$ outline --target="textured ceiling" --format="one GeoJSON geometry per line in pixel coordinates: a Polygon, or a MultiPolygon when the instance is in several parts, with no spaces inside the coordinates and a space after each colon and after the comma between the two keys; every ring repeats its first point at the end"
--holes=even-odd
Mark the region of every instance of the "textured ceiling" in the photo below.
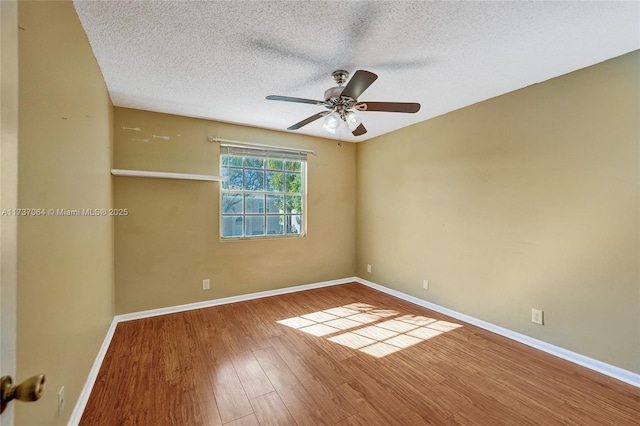
{"type": "Polygon", "coordinates": [[[322,100],[324,91],[335,84],[331,76],[332,71],[366,69],[380,76],[360,97],[361,101],[421,102],[422,108],[417,114],[359,112],[368,133],[355,138],[346,129],[333,135],[323,130],[321,118],[295,132],[350,141],[362,141],[435,116],[606,60],[640,48],[640,2],[629,2],[438,2],[416,1],[220,1],[201,2],[165,1],[74,1],[75,6],[102,71],[114,105],[281,130],[325,109],[321,106],[264,100],[266,95],[281,95],[322,100]]]}

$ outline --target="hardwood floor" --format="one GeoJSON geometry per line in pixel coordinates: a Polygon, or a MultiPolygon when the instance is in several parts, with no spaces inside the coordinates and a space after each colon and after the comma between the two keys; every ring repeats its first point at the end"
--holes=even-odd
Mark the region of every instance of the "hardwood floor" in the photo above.
{"type": "Polygon", "coordinates": [[[640,389],[483,330],[355,283],[120,323],[117,328],[84,413],[80,425],[446,425],[637,425],[640,418],[640,389]]]}

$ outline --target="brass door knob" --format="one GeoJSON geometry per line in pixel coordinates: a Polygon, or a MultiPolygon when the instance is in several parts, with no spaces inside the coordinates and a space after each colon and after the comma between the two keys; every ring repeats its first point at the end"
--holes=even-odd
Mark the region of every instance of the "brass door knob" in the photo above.
{"type": "Polygon", "coordinates": [[[45,386],[45,374],[40,374],[27,379],[15,387],[10,376],[4,376],[0,379],[1,397],[1,401],[0,414],[4,411],[7,405],[11,400],[15,399],[23,401],[36,401],[41,397],[45,386]]]}

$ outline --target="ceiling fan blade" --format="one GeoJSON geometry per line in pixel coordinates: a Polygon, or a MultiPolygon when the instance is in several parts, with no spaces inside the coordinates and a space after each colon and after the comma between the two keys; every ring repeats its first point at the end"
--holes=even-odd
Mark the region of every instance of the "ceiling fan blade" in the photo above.
{"type": "Polygon", "coordinates": [[[359,126],[351,133],[355,136],[360,136],[366,133],[367,133],[367,131],[363,124],[359,124],[359,126]]]}
{"type": "Polygon", "coordinates": [[[319,113],[318,113],[311,116],[306,119],[299,122],[287,128],[287,130],[296,130],[314,121],[331,113],[331,111],[324,111],[319,113]]]}
{"type": "Polygon", "coordinates": [[[301,98],[283,96],[275,95],[270,95],[265,97],[268,100],[274,100],[291,102],[300,103],[312,104],[314,105],[325,106],[325,101],[314,100],[301,98]]]}
{"type": "Polygon", "coordinates": [[[377,111],[388,112],[411,113],[415,113],[419,111],[421,106],[419,103],[411,103],[389,102],[361,102],[356,105],[356,109],[362,111],[377,111]]]}
{"type": "Polygon", "coordinates": [[[345,87],[341,94],[341,96],[349,97],[355,100],[379,77],[375,74],[364,70],[357,70],[351,78],[345,87]]]}

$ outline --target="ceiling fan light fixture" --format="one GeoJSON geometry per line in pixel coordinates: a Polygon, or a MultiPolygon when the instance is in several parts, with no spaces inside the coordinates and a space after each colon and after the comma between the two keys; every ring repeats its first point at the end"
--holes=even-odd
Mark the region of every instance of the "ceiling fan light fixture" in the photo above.
{"type": "Polygon", "coordinates": [[[340,117],[338,113],[335,111],[325,117],[324,120],[323,127],[328,131],[333,134],[335,134],[336,130],[340,125],[340,121],[341,121],[340,117]]]}
{"type": "Polygon", "coordinates": [[[348,126],[349,130],[353,131],[354,130],[361,124],[361,120],[359,116],[352,111],[349,111],[345,116],[345,120],[348,126]]]}

